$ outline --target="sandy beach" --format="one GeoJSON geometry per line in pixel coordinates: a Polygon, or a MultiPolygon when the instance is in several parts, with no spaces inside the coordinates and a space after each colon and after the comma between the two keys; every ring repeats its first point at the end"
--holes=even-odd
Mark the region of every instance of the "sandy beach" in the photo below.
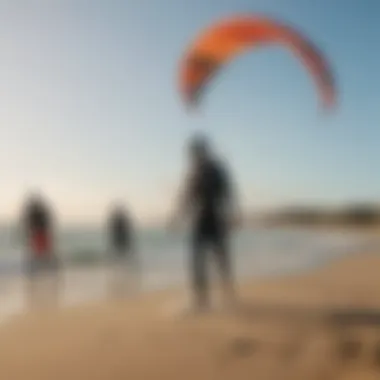
{"type": "Polygon", "coordinates": [[[79,380],[164,379],[168,380],[213,379],[378,379],[380,375],[380,314],[379,279],[380,254],[362,252],[347,258],[338,260],[320,269],[302,274],[267,280],[248,281],[239,290],[241,295],[240,306],[233,310],[218,310],[203,316],[184,316],[182,307],[185,297],[182,290],[165,291],[126,301],[111,301],[95,304],[42,312],[16,317],[0,327],[0,378],[16,380],[79,380]]]}

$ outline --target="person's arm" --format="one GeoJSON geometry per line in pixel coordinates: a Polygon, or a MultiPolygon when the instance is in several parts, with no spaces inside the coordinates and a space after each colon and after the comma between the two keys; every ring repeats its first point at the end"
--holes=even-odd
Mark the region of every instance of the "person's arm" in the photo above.
{"type": "Polygon", "coordinates": [[[110,249],[111,245],[112,227],[112,219],[111,217],[107,217],[103,223],[104,229],[104,234],[105,238],[106,248],[107,252],[110,249]]]}
{"type": "Polygon", "coordinates": [[[142,275],[142,267],[143,263],[140,252],[140,248],[138,242],[138,226],[134,223],[136,222],[130,222],[130,238],[129,236],[130,242],[130,252],[131,252],[134,264],[134,268],[137,274],[140,276],[142,275]]]}
{"type": "Polygon", "coordinates": [[[45,212],[47,219],[48,232],[49,230],[50,232],[50,236],[53,248],[53,250],[52,254],[56,255],[57,254],[56,250],[57,246],[58,233],[57,228],[57,219],[56,215],[52,209],[48,208],[48,206],[45,206],[45,212]]]}
{"type": "Polygon", "coordinates": [[[106,219],[104,223],[105,243],[105,248],[106,252],[105,259],[109,260],[112,255],[113,249],[114,251],[115,230],[115,215],[111,213],[106,219]]]}
{"type": "Polygon", "coordinates": [[[10,232],[10,239],[13,245],[17,245],[17,246],[21,244],[23,239],[23,232],[21,223],[21,219],[14,224],[12,226],[10,232]]]}
{"type": "Polygon", "coordinates": [[[222,183],[224,190],[225,206],[226,212],[229,218],[233,225],[237,225],[241,224],[242,220],[242,212],[239,201],[237,191],[237,187],[235,182],[230,173],[226,167],[221,167],[220,172],[222,183]]]}
{"type": "Polygon", "coordinates": [[[194,177],[193,173],[189,173],[182,182],[182,185],[178,193],[177,198],[175,201],[175,206],[174,211],[170,219],[169,224],[171,227],[175,227],[179,222],[181,218],[188,215],[191,210],[193,204],[194,186],[194,177]]]}
{"type": "Polygon", "coordinates": [[[27,216],[25,212],[22,212],[15,225],[14,226],[12,236],[12,240],[14,240],[15,244],[18,245],[24,245],[27,240],[27,232],[28,234],[27,227],[27,221],[26,223],[27,216]]]}
{"type": "Polygon", "coordinates": [[[126,226],[127,238],[129,242],[129,247],[131,251],[133,254],[137,254],[137,243],[136,238],[137,240],[136,233],[137,235],[137,230],[134,220],[133,222],[131,216],[128,216],[126,219],[126,226]]]}

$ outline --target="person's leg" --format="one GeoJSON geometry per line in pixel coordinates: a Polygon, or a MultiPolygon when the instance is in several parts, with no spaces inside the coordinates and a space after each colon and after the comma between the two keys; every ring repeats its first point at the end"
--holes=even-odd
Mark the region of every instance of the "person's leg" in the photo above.
{"type": "Polygon", "coordinates": [[[119,272],[124,272],[122,262],[121,262],[119,249],[117,247],[113,247],[110,255],[109,270],[109,281],[108,292],[111,297],[118,297],[120,293],[121,283],[120,285],[122,275],[123,274],[119,272]]]}
{"type": "Polygon", "coordinates": [[[133,263],[130,256],[130,253],[127,248],[128,247],[120,246],[115,248],[112,257],[113,262],[112,266],[111,279],[111,285],[110,292],[112,296],[117,297],[122,297],[131,292],[134,278],[133,277],[133,263]]]}
{"type": "Polygon", "coordinates": [[[229,235],[227,231],[223,228],[217,228],[213,236],[213,250],[222,283],[223,291],[224,301],[229,304],[234,303],[236,300],[235,290],[233,278],[233,273],[231,255],[229,241],[229,235]]]}
{"type": "Polygon", "coordinates": [[[34,308],[44,306],[54,306],[58,305],[59,299],[59,295],[60,281],[58,271],[59,268],[57,259],[53,256],[48,255],[45,257],[34,257],[29,260],[28,267],[28,298],[30,306],[34,308]]]}
{"type": "Polygon", "coordinates": [[[37,276],[38,272],[38,264],[36,258],[29,255],[25,262],[25,289],[26,303],[28,308],[31,309],[35,308],[36,304],[37,291],[38,286],[37,282],[38,280],[37,276]]]}
{"type": "Polygon", "coordinates": [[[51,292],[52,300],[51,300],[55,306],[59,306],[59,302],[60,298],[61,288],[63,285],[63,278],[62,267],[61,263],[58,258],[54,255],[52,255],[48,260],[50,261],[47,263],[48,267],[47,269],[49,272],[49,276],[51,281],[51,287],[52,291],[51,292]]]}
{"type": "Polygon", "coordinates": [[[30,255],[26,263],[26,294],[28,306],[31,309],[35,309],[39,308],[45,304],[46,297],[46,293],[55,292],[56,291],[56,287],[52,279],[54,279],[52,258],[48,257],[38,257],[34,255],[30,255]]]}
{"type": "Polygon", "coordinates": [[[127,246],[120,249],[119,266],[118,274],[119,278],[118,282],[120,287],[120,295],[130,295],[134,293],[136,285],[135,282],[136,271],[134,258],[132,253],[127,246]]]}
{"type": "Polygon", "coordinates": [[[129,247],[127,254],[127,261],[129,272],[129,273],[131,280],[130,282],[132,293],[137,293],[140,291],[142,284],[142,270],[141,266],[140,259],[138,256],[136,251],[130,248],[129,247]]]}
{"type": "Polygon", "coordinates": [[[193,292],[194,302],[194,306],[198,309],[205,309],[209,307],[209,291],[208,287],[207,264],[207,259],[205,250],[207,242],[206,236],[203,234],[197,231],[192,238],[190,261],[191,283],[193,292]]]}

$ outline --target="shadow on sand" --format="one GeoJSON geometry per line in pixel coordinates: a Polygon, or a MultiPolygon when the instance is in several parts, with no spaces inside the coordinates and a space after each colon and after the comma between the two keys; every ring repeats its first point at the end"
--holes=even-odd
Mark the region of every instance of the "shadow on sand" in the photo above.
{"type": "MultiPolygon", "coordinates": [[[[292,371],[304,360],[305,354],[316,341],[324,341],[323,348],[310,355],[315,363],[315,374],[315,378],[336,379],[345,371],[350,371],[352,365],[371,369],[376,372],[380,371],[380,309],[361,308],[307,307],[272,304],[246,304],[239,307],[233,317],[249,325],[254,324],[260,325],[264,324],[275,329],[281,326],[287,337],[275,350],[277,359],[281,361],[284,370],[292,371]],[[322,362],[321,357],[325,358],[322,362]]],[[[268,340],[258,335],[246,334],[235,336],[228,344],[229,358],[237,360],[260,357],[260,352],[268,349],[268,340]]]]}
{"type": "Polygon", "coordinates": [[[237,315],[247,321],[255,321],[262,318],[269,320],[276,320],[298,322],[315,322],[323,324],[332,328],[359,327],[380,327],[380,309],[362,308],[354,307],[350,308],[316,307],[315,308],[274,304],[244,304],[239,306],[237,315]]]}

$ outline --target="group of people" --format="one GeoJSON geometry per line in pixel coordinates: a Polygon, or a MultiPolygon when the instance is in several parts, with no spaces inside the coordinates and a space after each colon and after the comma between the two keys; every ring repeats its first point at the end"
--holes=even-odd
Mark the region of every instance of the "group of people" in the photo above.
{"type": "MultiPolygon", "coordinates": [[[[189,262],[189,268],[193,299],[193,304],[196,310],[204,310],[209,308],[210,302],[208,275],[208,248],[213,253],[222,282],[225,299],[228,303],[235,301],[235,296],[230,247],[229,243],[231,230],[240,219],[239,211],[237,206],[235,189],[227,169],[214,153],[207,139],[202,136],[195,136],[190,142],[188,149],[190,163],[178,206],[174,214],[170,219],[168,227],[172,230],[176,230],[181,221],[186,217],[190,219],[189,262]]],[[[34,196],[29,199],[23,211],[22,223],[27,249],[26,272],[29,284],[30,298],[34,299],[36,279],[40,278],[42,274],[48,274],[54,278],[54,285],[49,286],[58,292],[59,286],[60,262],[54,242],[54,216],[50,208],[41,196],[34,196]]],[[[130,276],[138,270],[135,243],[136,237],[134,232],[133,223],[126,210],[121,206],[117,206],[112,210],[108,220],[108,228],[109,246],[111,262],[118,271],[118,281],[124,277],[130,276]],[[125,271],[128,267],[134,271],[125,271]]]]}
{"type": "MultiPolygon", "coordinates": [[[[59,256],[56,244],[55,233],[56,229],[55,224],[55,216],[51,208],[40,194],[33,194],[27,201],[23,209],[21,217],[21,222],[22,234],[25,239],[26,256],[25,265],[25,274],[28,281],[28,298],[34,305],[35,297],[39,295],[39,288],[41,284],[41,280],[49,279],[49,290],[54,294],[54,299],[58,299],[58,294],[61,282],[61,274],[62,263],[59,256]]],[[[107,225],[108,247],[110,262],[114,269],[112,273],[113,282],[120,281],[120,277],[125,277],[126,273],[121,273],[120,269],[124,268],[135,270],[129,276],[136,274],[137,268],[133,240],[133,229],[132,222],[127,212],[122,205],[116,205],[108,216],[107,225]]],[[[121,283],[110,288],[114,292],[120,289],[121,283]]]]}

